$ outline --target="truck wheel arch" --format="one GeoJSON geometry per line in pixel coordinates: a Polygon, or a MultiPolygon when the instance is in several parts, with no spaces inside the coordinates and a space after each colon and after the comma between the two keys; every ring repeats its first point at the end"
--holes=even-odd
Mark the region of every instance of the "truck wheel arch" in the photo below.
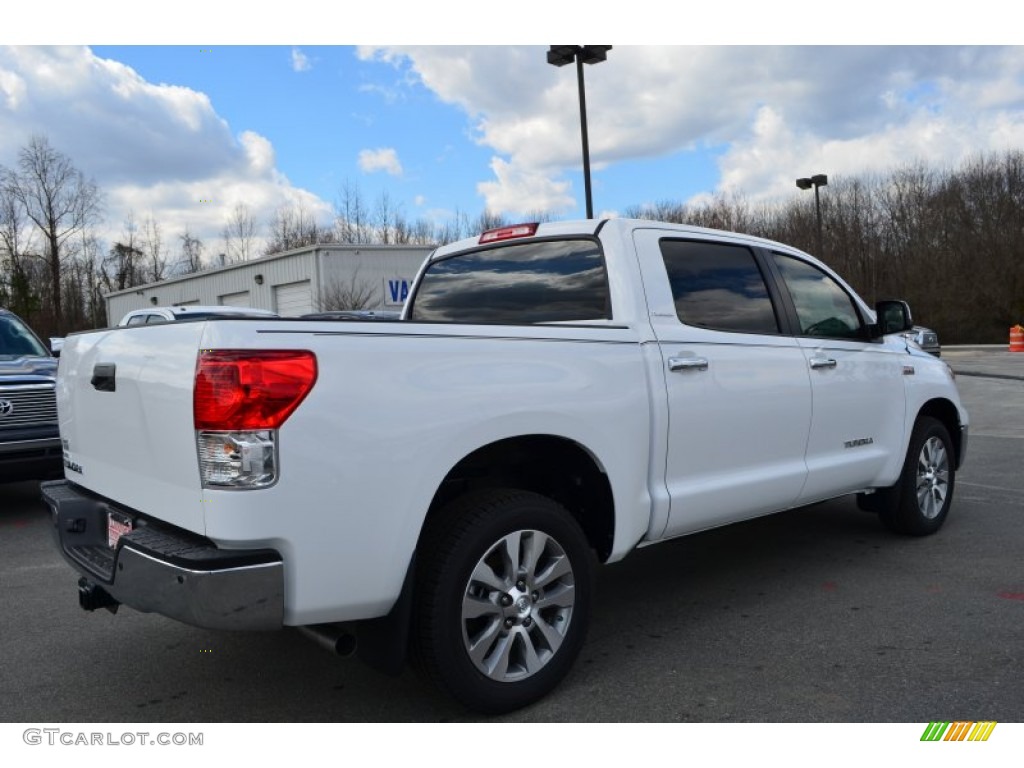
{"type": "Polygon", "coordinates": [[[532,434],[501,439],[470,452],[451,468],[435,491],[419,533],[417,547],[408,566],[399,598],[386,616],[357,623],[358,655],[368,665],[387,674],[398,674],[406,663],[412,625],[417,565],[425,538],[429,538],[432,526],[444,517],[442,512],[463,495],[491,489],[533,492],[551,499],[565,508],[579,524],[598,561],[604,562],[611,553],[614,541],[615,519],[612,491],[601,462],[578,442],[560,436],[532,434]]]}
{"type": "Polygon", "coordinates": [[[953,443],[954,459],[958,465],[964,454],[962,443],[963,437],[959,415],[956,407],[951,401],[941,398],[935,398],[924,403],[918,412],[915,422],[922,417],[931,417],[941,422],[946,429],[953,443]]]}
{"type": "Polygon", "coordinates": [[[612,552],[615,528],[615,514],[612,490],[602,464],[594,454],[576,441],[555,435],[532,434],[501,439],[472,451],[454,465],[437,488],[420,531],[420,538],[443,508],[463,494],[485,488],[510,488],[533,492],[552,499],[566,508],[579,523],[599,561],[604,562],[612,552]]]}

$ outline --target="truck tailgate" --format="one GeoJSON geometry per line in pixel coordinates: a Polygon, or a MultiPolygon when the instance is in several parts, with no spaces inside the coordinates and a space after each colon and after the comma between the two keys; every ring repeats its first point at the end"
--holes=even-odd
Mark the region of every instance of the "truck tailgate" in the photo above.
{"type": "Polygon", "coordinates": [[[198,534],[206,532],[193,424],[193,385],[197,355],[206,323],[197,322],[105,330],[69,336],[60,358],[57,394],[61,438],[63,442],[66,478],[125,507],[140,510],[198,534]]]}

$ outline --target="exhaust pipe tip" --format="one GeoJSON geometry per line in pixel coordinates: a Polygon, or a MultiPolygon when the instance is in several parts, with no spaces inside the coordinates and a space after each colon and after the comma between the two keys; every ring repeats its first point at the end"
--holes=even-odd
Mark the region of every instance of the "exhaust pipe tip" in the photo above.
{"type": "Polygon", "coordinates": [[[319,624],[298,627],[299,632],[320,646],[337,655],[344,657],[352,656],[356,652],[358,644],[356,636],[344,625],[338,624],[319,624]]]}

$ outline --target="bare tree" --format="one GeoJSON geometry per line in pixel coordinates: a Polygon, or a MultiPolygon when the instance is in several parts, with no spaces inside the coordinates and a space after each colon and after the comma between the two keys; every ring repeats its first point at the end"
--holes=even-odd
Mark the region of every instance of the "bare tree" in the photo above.
{"type": "Polygon", "coordinates": [[[133,212],[129,212],[124,224],[124,228],[121,239],[114,243],[102,265],[108,290],[119,291],[145,282],[143,262],[144,253],[137,245],[137,228],[133,212]]]}
{"type": "Polygon", "coordinates": [[[61,270],[65,257],[65,247],[71,237],[84,231],[97,219],[101,205],[101,197],[98,187],[73,165],[71,159],[51,146],[46,136],[36,135],[19,151],[18,171],[5,171],[3,184],[10,187],[15,198],[29,218],[39,230],[44,240],[44,254],[47,261],[55,326],[61,329],[64,325],[61,290],[61,270]]]}
{"type": "Polygon", "coordinates": [[[424,218],[419,218],[412,226],[409,233],[409,238],[408,242],[421,245],[432,245],[439,241],[435,228],[431,222],[424,218]]]}
{"type": "Polygon", "coordinates": [[[202,241],[198,238],[192,236],[188,227],[186,226],[185,232],[179,236],[181,243],[181,258],[178,263],[179,267],[178,271],[186,274],[198,272],[202,269],[202,255],[204,247],[202,241]]]}
{"type": "Polygon", "coordinates": [[[485,209],[477,218],[472,227],[478,232],[481,232],[505,226],[510,222],[502,215],[485,209]]]}
{"type": "Polygon", "coordinates": [[[357,266],[345,280],[332,280],[326,285],[321,298],[318,302],[318,308],[322,311],[345,310],[361,310],[381,305],[380,290],[363,280],[359,276],[359,269],[357,266]]]}
{"type": "Polygon", "coordinates": [[[75,255],[65,265],[63,272],[63,290],[65,298],[65,314],[68,330],[74,330],[106,326],[106,314],[102,291],[104,285],[109,286],[111,276],[105,274],[104,265],[107,260],[102,254],[102,248],[97,238],[91,234],[84,233],[74,244],[75,255]]]}
{"type": "Polygon", "coordinates": [[[374,219],[377,241],[384,244],[391,244],[395,242],[396,226],[398,210],[386,191],[382,191],[375,206],[374,219]]]}
{"type": "Polygon", "coordinates": [[[306,246],[334,242],[336,237],[330,228],[321,227],[303,205],[283,206],[277,209],[270,225],[270,238],[264,253],[269,254],[306,246]]]}
{"type": "Polygon", "coordinates": [[[140,239],[141,246],[147,256],[146,271],[146,282],[157,282],[163,280],[166,276],[167,262],[165,249],[163,245],[161,227],[150,212],[143,224],[140,239]]]}
{"type": "Polygon", "coordinates": [[[115,291],[123,290],[143,283],[140,265],[144,255],[142,251],[130,244],[119,242],[115,242],[104,261],[104,275],[108,284],[108,290],[115,291]]]}
{"type": "Polygon", "coordinates": [[[369,235],[368,215],[365,204],[362,199],[358,186],[346,180],[340,191],[340,197],[335,203],[335,227],[338,241],[344,243],[367,243],[372,241],[369,235]]]}
{"type": "Polygon", "coordinates": [[[254,255],[254,246],[256,230],[256,223],[248,206],[244,203],[237,203],[228,217],[222,230],[222,235],[224,242],[226,260],[230,262],[247,261],[254,255]]]}
{"type": "Polygon", "coordinates": [[[463,231],[460,225],[460,220],[456,217],[448,220],[436,227],[434,233],[434,238],[437,243],[442,244],[450,243],[459,240],[463,235],[463,231]]]}
{"type": "Polygon", "coordinates": [[[25,262],[32,259],[30,253],[32,232],[27,226],[27,221],[23,210],[9,185],[4,183],[5,173],[0,167],[0,305],[6,305],[27,319],[40,306],[39,296],[29,277],[30,268],[25,262]]]}
{"type": "Polygon", "coordinates": [[[0,166],[0,257],[12,261],[12,266],[16,266],[18,260],[29,246],[31,232],[27,229],[25,214],[11,186],[4,182],[7,175],[4,169],[0,166]]]}
{"type": "Polygon", "coordinates": [[[84,296],[84,325],[70,327],[76,331],[82,327],[97,328],[103,327],[107,325],[106,306],[103,294],[102,262],[103,258],[99,242],[95,236],[83,235],[77,261],[80,265],[81,282],[78,287],[78,295],[84,296]]]}

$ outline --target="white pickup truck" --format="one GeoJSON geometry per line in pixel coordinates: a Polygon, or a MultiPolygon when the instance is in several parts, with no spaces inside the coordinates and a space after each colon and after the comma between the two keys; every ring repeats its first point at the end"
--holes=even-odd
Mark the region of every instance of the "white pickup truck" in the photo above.
{"type": "Polygon", "coordinates": [[[873,311],[823,263],[786,245],[736,234],[646,221],[612,220],[507,227],[437,249],[423,264],[400,322],[341,323],[311,319],[224,319],[97,331],[69,336],[60,359],[57,400],[67,479],[43,486],[62,553],[80,575],[80,600],[85,608],[129,606],[204,627],[247,629],[297,627],[340,651],[353,651],[382,670],[401,668],[408,648],[427,672],[464,704],[487,713],[507,711],[535,701],[558,683],[581,650],[593,601],[594,566],[667,539],[851,493],[898,533],[931,534],[944,523],[966,447],[968,421],[948,366],[902,338],[913,322],[904,302],[880,302],[873,311]]]}

